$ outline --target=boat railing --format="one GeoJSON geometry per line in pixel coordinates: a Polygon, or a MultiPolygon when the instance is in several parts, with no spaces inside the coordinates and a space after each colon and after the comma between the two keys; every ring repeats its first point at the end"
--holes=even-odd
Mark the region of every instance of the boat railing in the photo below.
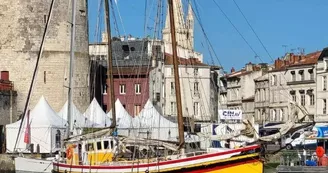
{"type": "MultiPolygon", "coordinates": [[[[110,161],[96,162],[98,161],[92,163],[95,165],[118,165],[116,166],[123,165],[140,164],[150,163],[173,160],[179,158],[181,158],[181,155],[177,154],[179,155],[174,155],[161,157],[145,158],[140,159],[134,158],[117,158],[115,162],[110,161]]],[[[208,153],[205,151],[196,151],[194,152],[190,152],[185,154],[185,157],[191,157],[200,155],[208,153]]],[[[65,159],[61,160],[57,160],[56,162],[62,163],[66,163],[67,161],[66,157],[65,159]]],[[[89,165],[89,163],[86,163],[86,165],[89,165]]]]}
{"type": "Polygon", "coordinates": [[[313,150],[305,150],[305,153],[304,150],[291,150],[289,151],[283,151],[280,156],[280,165],[289,166],[316,166],[318,161],[318,159],[316,156],[316,152],[313,150]]]}

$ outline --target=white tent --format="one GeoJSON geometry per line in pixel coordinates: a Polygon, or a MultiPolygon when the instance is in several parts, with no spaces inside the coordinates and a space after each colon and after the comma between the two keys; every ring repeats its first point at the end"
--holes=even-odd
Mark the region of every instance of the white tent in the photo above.
{"type": "Polygon", "coordinates": [[[89,106],[83,115],[85,117],[92,122],[98,125],[96,126],[98,127],[109,127],[111,123],[110,119],[102,109],[95,98],[94,98],[89,106]]]}
{"type": "MultiPolygon", "coordinates": [[[[99,125],[91,121],[80,112],[74,104],[73,102],[71,105],[71,110],[74,122],[74,126],[77,128],[84,127],[96,127],[99,125]]],[[[65,104],[62,108],[58,114],[60,117],[67,121],[68,121],[68,113],[67,115],[68,109],[68,102],[67,100],[65,104]]]]}
{"type": "MultiPolygon", "coordinates": [[[[129,128],[130,129],[134,128],[138,128],[139,124],[139,122],[130,115],[125,109],[121,103],[119,99],[117,99],[115,103],[116,116],[117,124],[117,128],[120,129],[125,129],[129,128]]],[[[107,115],[109,117],[112,119],[112,110],[108,112],[107,115]]]]}
{"type": "MultiPolygon", "coordinates": [[[[54,152],[60,149],[60,140],[64,133],[66,121],[57,115],[53,109],[49,105],[45,98],[42,96],[37,104],[34,108],[30,113],[29,124],[30,122],[30,138],[31,144],[34,144],[34,151],[36,151],[36,146],[39,145],[41,153],[47,153],[54,152]],[[57,140],[55,139],[57,134],[57,140]]],[[[6,140],[7,152],[10,153],[14,152],[14,148],[21,120],[14,123],[6,125],[6,140]]],[[[24,134],[26,130],[26,119],[24,119],[22,128],[17,142],[16,151],[28,153],[31,152],[26,149],[26,145],[24,142],[24,134]]]]}
{"type": "Polygon", "coordinates": [[[139,114],[135,119],[138,119],[140,123],[140,129],[143,131],[148,131],[150,134],[149,138],[154,139],[176,141],[178,136],[178,127],[177,123],[172,122],[160,115],[160,114],[155,108],[152,103],[148,100],[144,107],[139,114]]]}

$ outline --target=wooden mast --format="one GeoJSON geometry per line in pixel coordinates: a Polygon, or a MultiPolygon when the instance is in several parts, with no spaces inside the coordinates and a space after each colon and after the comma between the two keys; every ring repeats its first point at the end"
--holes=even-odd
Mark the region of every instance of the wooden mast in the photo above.
{"type": "MultiPolygon", "coordinates": [[[[108,56],[107,76],[108,75],[107,79],[109,79],[109,85],[110,86],[106,87],[110,89],[110,98],[108,98],[108,100],[111,104],[112,116],[112,122],[110,126],[111,129],[115,129],[116,127],[116,118],[115,103],[114,86],[113,77],[113,73],[112,68],[113,70],[112,56],[112,52],[111,37],[110,18],[109,8],[109,4],[108,0],[105,0],[105,4],[106,26],[107,31],[108,47],[108,53],[107,58],[108,56]]],[[[109,104],[106,105],[109,106],[109,104]]]]}
{"type": "Polygon", "coordinates": [[[178,120],[179,138],[179,148],[184,148],[185,141],[184,140],[184,128],[182,111],[181,94],[180,88],[179,73],[179,67],[178,69],[179,64],[177,54],[177,45],[175,31],[175,25],[173,7],[173,0],[168,0],[169,11],[170,25],[170,29],[172,45],[173,59],[174,72],[175,88],[176,97],[177,113],[178,120]]]}

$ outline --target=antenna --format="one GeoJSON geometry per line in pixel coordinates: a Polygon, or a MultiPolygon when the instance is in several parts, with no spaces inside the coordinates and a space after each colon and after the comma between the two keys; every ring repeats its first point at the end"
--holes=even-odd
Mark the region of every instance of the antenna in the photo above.
{"type": "Polygon", "coordinates": [[[299,54],[304,55],[305,49],[306,48],[299,47],[297,48],[299,52],[299,54]]]}
{"type": "Polygon", "coordinates": [[[285,54],[287,54],[287,49],[288,45],[282,45],[282,47],[284,47],[285,54]]]}

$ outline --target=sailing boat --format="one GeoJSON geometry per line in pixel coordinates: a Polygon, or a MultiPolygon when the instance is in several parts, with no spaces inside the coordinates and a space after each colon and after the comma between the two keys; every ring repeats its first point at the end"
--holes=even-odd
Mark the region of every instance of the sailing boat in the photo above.
{"type": "MultiPolygon", "coordinates": [[[[77,136],[71,138],[65,141],[66,145],[66,159],[63,161],[57,161],[53,163],[54,168],[53,171],[58,172],[102,172],[111,173],[118,172],[122,173],[129,172],[219,172],[228,173],[241,171],[251,173],[263,173],[263,164],[260,158],[260,145],[247,146],[236,149],[214,148],[208,148],[207,151],[198,151],[186,153],[184,147],[185,147],[181,99],[179,79],[177,53],[177,46],[175,41],[172,41],[172,46],[174,62],[174,71],[178,121],[179,137],[179,142],[176,147],[163,141],[147,139],[141,139],[125,137],[119,137],[115,134],[114,136],[116,122],[115,115],[115,106],[112,106],[113,122],[110,130],[103,130],[95,133],[77,136]],[[156,154],[151,156],[147,149],[156,151],[156,154]],[[146,151],[142,157],[138,152],[143,152],[143,147],[146,151]],[[123,157],[128,155],[131,157],[123,157]]],[[[109,13],[108,0],[105,0],[106,15],[108,39],[108,48],[109,66],[108,71],[112,68],[110,51],[111,47],[110,43],[111,39],[109,21],[109,13]]],[[[171,30],[171,39],[176,41],[175,32],[173,6],[173,0],[168,0],[171,30]]],[[[112,104],[115,96],[111,94],[111,98],[112,104]]],[[[113,93],[113,87],[110,87],[112,93],[113,93]]],[[[110,77],[113,75],[109,72],[110,77]]],[[[113,86],[111,82],[110,86],[113,86]]]]}

